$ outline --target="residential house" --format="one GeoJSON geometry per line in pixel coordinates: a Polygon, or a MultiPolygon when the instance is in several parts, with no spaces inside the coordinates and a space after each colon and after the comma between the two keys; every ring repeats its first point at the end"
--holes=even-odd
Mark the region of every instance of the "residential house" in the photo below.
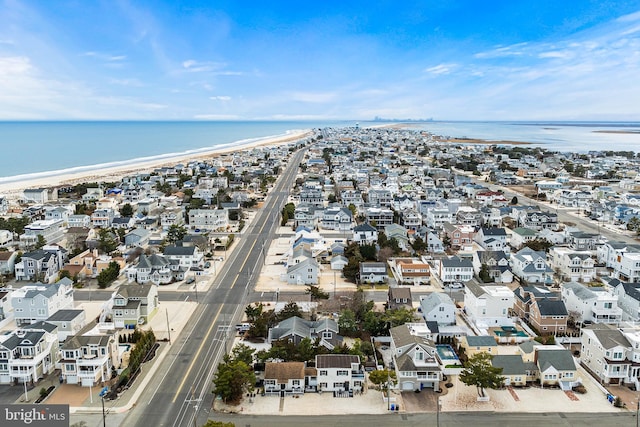
{"type": "Polygon", "coordinates": [[[70,336],[61,347],[61,379],[68,384],[78,384],[84,387],[99,386],[112,378],[112,374],[120,365],[120,359],[118,349],[118,341],[114,330],[103,332],[95,330],[95,322],[76,335],[70,336]]]}
{"type": "Polygon", "coordinates": [[[536,231],[528,228],[518,227],[513,229],[511,234],[510,243],[511,247],[517,250],[521,249],[525,244],[536,239],[537,235],[536,231]]]}
{"type": "Polygon", "coordinates": [[[142,228],[136,228],[124,235],[124,242],[125,246],[129,248],[138,247],[142,247],[148,246],[151,235],[150,231],[146,229],[142,228]]]}
{"type": "Polygon", "coordinates": [[[387,208],[370,207],[366,208],[364,213],[367,223],[372,224],[376,223],[376,229],[379,231],[383,231],[387,225],[393,224],[394,214],[392,210],[387,208]]]}
{"type": "Polygon", "coordinates": [[[392,357],[393,365],[395,368],[397,382],[401,390],[405,391],[416,390],[421,390],[425,388],[431,388],[435,391],[439,391],[442,378],[442,371],[436,357],[436,348],[434,342],[422,336],[413,334],[409,326],[405,324],[390,329],[392,357]]]}
{"type": "Polygon", "coordinates": [[[387,265],[382,262],[360,262],[359,273],[360,283],[365,284],[387,283],[388,279],[387,269],[387,265]]]}
{"type": "Polygon", "coordinates": [[[138,263],[127,268],[125,273],[129,282],[135,281],[141,284],[153,283],[155,285],[159,285],[168,284],[175,280],[183,280],[185,276],[187,269],[179,265],[179,260],[171,260],[164,256],[155,254],[149,256],[142,254],[138,258],[138,263]]]}
{"type": "Polygon", "coordinates": [[[313,258],[309,257],[297,263],[288,266],[284,280],[289,284],[306,285],[318,285],[318,278],[320,271],[320,264],[313,258]]]}
{"type": "Polygon", "coordinates": [[[13,243],[13,239],[14,233],[8,230],[0,230],[0,247],[6,247],[12,244],[13,243]]]}
{"type": "Polygon", "coordinates": [[[342,231],[344,232],[352,230],[353,215],[350,209],[343,207],[329,207],[324,209],[321,224],[322,228],[329,230],[342,231]]]}
{"type": "Polygon", "coordinates": [[[86,318],[85,311],[80,309],[63,309],[58,310],[46,319],[46,322],[55,325],[57,328],[58,341],[61,342],[65,341],[69,336],[73,336],[80,332],[86,323],[86,318]]]}
{"type": "Polygon", "coordinates": [[[436,322],[439,326],[454,325],[456,322],[456,306],[450,296],[442,292],[434,292],[420,297],[420,309],[422,316],[426,322],[436,322]]]}
{"type": "Polygon", "coordinates": [[[353,241],[359,245],[372,244],[376,243],[378,239],[378,232],[376,228],[372,226],[368,223],[363,223],[358,225],[353,228],[353,241]]]}
{"type": "Polygon", "coordinates": [[[84,215],[69,215],[67,222],[69,229],[74,228],[89,228],[91,225],[91,216],[82,214],[84,215]]]}
{"type": "Polygon", "coordinates": [[[474,239],[484,250],[499,251],[509,251],[509,249],[506,232],[504,228],[486,228],[482,227],[476,234],[474,239]]]}
{"type": "Polygon", "coordinates": [[[102,209],[97,209],[92,213],[91,218],[92,223],[93,227],[106,228],[110,227],[115,217],[115,210],[110,208],[104,208],[102,209]]]}
{"type": "Polygon", "coordinates": [[[49,190],[45,188],[36,188],[34,189],[25,189],[23,192],[23,199],[25,203],[42,204],[47,203],[50,199],[49,194],[49,190]]]}
{"type": "Polygon", "coordinates": [[[563,280],[567,281],[590,282],[596,278],[595,261],[588,252],[578,251],[564,247],[555,246],[549,249],[549,259],[551,268],[558,273],[563,280]]]}
{"type": "Polygon", "coordinates": [[[618,305],[622,310],[622,320],[636,322],[640,321],[640,283],[626,283],[615,279],[610,282],[614,295],[618,297],[618,305]]]}
{"type": "Polygon", "coordinates": [[[327,392],[333,392],[335,396],[353,396],[353,392],[362,392],[365,382],[365,374],[360,363],[359,356],[353,355],[331,354],[317,355],[315,361],[317,373],[318,391],[327,392]]]}
{"type": "Polygon", "coordinates": [[[120,229],[127,230],[132,229],[135,224],[135,222],[134,218],[130,217],[115,217],[111,223],[111,227],[114,229],[120,229]]]}
{"type": "Polygon", "coordinates": [[[397,241],[399,248],[404,251],[408,251],[410,247],[409,242],[408,234],[406,229],[402,226],[397,224],[391,224],[384,227],[384,232],[389,240],[394,239],[397,241]]]}
{"type": "Polygon", "coordinates": [[[298,204],[295,209],[294,214],[294,221],[295,219],[294,227],[297,228],[301,226],[306,227],[310,229],[315,229],[322,214],[323,214],[324,210],[323,208],[320,208],[310,204],[298,204]]]}
{"type": "Polygon", "coordinates": [[[465,354],[470,357],[480,353],[488,353],[492,355],[498,355],[498,344],[495,337],[486,335],[478,336],[468,335],[460,338],[460,346],[465,349],[465,354]]]}
{"type": "Polygon", "coordinates": [[[530,305],[529,320],[530,325],[542,335],[556,334],[566,332],[567,328],[568,313],[564,301],[560,300],[545,298],[533,300],[530,305]]]}
{"type": "Polygon", "coordinates": [[[456,225],[446,222],[442,226],[444,235],[448,240],[450,246],[455,249],[458,248],[466,248],[470,247],[473,243],[474,238],[476,233],[474,228],[470,226],[460,225],[456,225]]]}
{"type": "Polygon", "coordinates": [[[24,233],[20,237],[20,246],[23,248],[34,248],[38,242],[38,236],[42,236],[47,244],[57,243],[63,239],[65,228],[62,220],[39,220],[31,223],[24,227],[24,233]]]}
{"type": "Polygon", "coordinates": [[[531,369],[529,365],[524,362],[521,355],[496,355],[498,354],[492,356],[491,363],[493,367],[503,369],[499,374],[503,377],[505,386],[526,386],[528,382],[533,381],[533,377],[530,373],[531,369]]]}
{"type": "Polygon", "coordinates": [[[193,209],[189,211],[189,226],[191,230],[212,231],[224,231],[229,225],[229,215],[227,210],[223,209],[193,209]]]}
{"type": "Polygon", "coordinates": [[[475,251],[473,255],[473,261],[474,273],[479,276],[481,269],[485,268],[489,278],[493,280],[496,283],[512,283],[514,277],[509,264],[509,259],[504,251],[475,251]]]}
{"type": "Polygon", "coordinates": [[[15,261],[17,258],[18,252],[10,251],[0,252],[0,276],[13,274],[15,271],[15,261]]]}
{"type": "Polygon", "coordinates": [[[305,374],[306,370],[304,362],[268,362],[265,364],[264,383],[264,392],[268,395],[276,395],[283,397],[292,395],[303,394],[305,390],[305,374]]]}
{"type": "Polygon", "coordinates": [[[540,299],[561,300],[561,294],[543,285],[534,285],[530,286],[520,286],[513,291],[515,297],[513,311],[516,316],[528,322],[530,317],[531,306],[534,300],[540,299]]]}
{"type": "Polygon", "coordinates": [[[148,284],[136,285],[120,285],[112,297],[112,305],[113,321],[116,328],[124,328],[133,329],[137,325],[147,323],[155,314],[158,308],[158,295],[157,286],[148,284]]]}
{"type": "Polygon", "coordinates": [[[392,260],[392,270],[396,277],[397,283],[401,285],[429,285],[431,278],[431,269],[429,264],[417,258],[396,258],[392,260]]]}
{"type": "Polygon", "coordinates": [[[610,241],[598,246],[597,251],[598,261],[604,264],[613,271],[611,276],[623,282],[634,283],[640,283],[640,245],[633,245],[623,242],[612,242],[610,241]]]}
{"type": "Polygon", "coordinates": [[[530,283],[551,283],[553,270],[547,265],[545,252],[535,250],[525,247],[510,256],[510,260],[513,274],[519,278],[521,282],[530,283]]]}
{"type": "Polygon", "coordinates": [[[630,382],[637,384],[637,379],[640,374],[638,370],[638,360],[635,356],[638,348],[633,346],[621,329],[609,324],[595,324],[582,329],[581,342],[581,362],[591,373],[596,379],[605,384],[623,384],[628,378],[630,382]],[[631,373],[633,367],[635,375],[631,373]]]}
{"type": "Polygon", "coordinates": [[[594,233],[590,233],[584,232],[580,230],[576,230],[572,231],[569,231],[565,234],[567,235],[566,240],[570,248],[576,251],[586,251],[595,250],[597,244],[599,240],[599,235],[594,233]]]}
{"type": "Polygon", "coordinates": [[[196,245],[190,245],[192,246],[176,244],[178,245],[172,245],[166,246],[163,253],[166,258],[171,261],[177,261],[180,268],[187,270],[193,268],[202,268],[204,255],[196,245]]]}
{"type": "Polygon", "coordinates": [[[500,285],[481,285],[475,281],[469,281],[464,290],[464,310],[466,314],[478,327],[491,326],[499,326],[512,325],[513,322],[509,319],[510,313],[514,305],[514,294],[508,287],[500,285]]]}
{"type": "Polygon", "coordinates": [[[34,324],[19,328],[6,335],[0,335],[0,384],[26,383],[31,382],[36,383],[45,376],[53,373],[59,359],[58,340],[55,326],[44,322],[38,322],[34,324]]]}
{"type": "Polygon", "coordinates": [[[556,213],[550,212],[545,212],[538,210],[522,210],[519,215],[518,220],[520,226],[538,231],[545,229],[550,229],[555,230],[558,226],[558,218],[556,213]]]}
{"type": "Polygon", "coordinates": [[[268,333],[267,342],[272,343],[279,340],[286,340],[297,345],[305,338],[309,339],[314,343],[318,339],[318,344],[330,351],[342,345],[343,338],[338,334],[339,330],[337,323],[333,319],[326,318],[314,321],[303,319],[295,316],[279,322],[276,326],[269,329],[268,333]]]}
{"type": "Polygon", "coordinates": [[[64,279],[56,283],[48,285],[39,284],[27,285],[15,290],[11,294],[11,302],[14,312],[14,318],[18,326],[29,324],[45,320],[51,316],[59,310],[73,308],[73,290],[72,281],[64,279]]]}
{"type": "Polygon", "coordinates": [[[471,260],[467,258],[461,258],[456,256],[452,256],[435,261],[438,274],[442,283],[467,282],[473,278],[473,265],[471,260]]]}
{"type": "Polygon", "coordinates": [[[562,283],[562,297],[570,317],[574,316],[574,321],[578,323],[586,322],[618,324],[622,319],[622,309],[618,307],[618,297],[607,290],[603,287],[587,287],[579,283],[574,282],[562,283]]]}
{"type": "Polygon", "coordinates": [[[539,349],[535,352],[537,357],[536,364],[538,371],[538,376],[542,387],[549,386],[558,386],[563,390],[572,390],[573,387],[581,383],[577,376],[577,370],[574,359],[570,350],[564,349],[539,349]]]}
{"type": "Polygon", "coordinates": [[[426,236],[427,250],[432,253],[443,253],[445,250],[444,245],[438,234],[433,231],[427,230],[426,236]]]}
{"type": "Polygon", "coordinates": [[[389,287],[388,294],[387,303],[387,307],[389,310],[393,310],[401,308],[409,309],[409,310],[413,309],[413,304],[411,292],[410,288],[402,287],[389,287]]]}

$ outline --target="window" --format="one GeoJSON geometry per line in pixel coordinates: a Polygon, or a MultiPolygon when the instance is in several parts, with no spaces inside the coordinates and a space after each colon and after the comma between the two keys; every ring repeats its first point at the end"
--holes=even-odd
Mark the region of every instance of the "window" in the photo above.
{"type": "Polygon", "coordinates": [[[347,376],[349,375],[349,371],[345,370],[338,370],[337,373],[338,376],[347,376]]]}
{"type": "Polygon", "coordinates": [[[292,380],[292,385],[295,386],[299,386],[300,384],[300,380],[292,380]]]}
{"type": "Polygon", "coordinates": [[[67,372],[74,371],[75,371],[75,365],[71,364],[65,364],[65,369],[67,372]]]}
{"type": "Polygon", "coordinates": [[[326,370],[320,370],[319,372],[319,376],[326,376],[328,375],[328,371],[326,370]]]}
{"type": "Polygon", "coordinates": [[[445,307],[441,306],[440,308],[439,306],[439,311],[442,312],[446,311],[445,310],[445,307]]]}
{"type": "Polygon", "coordinates": [[[340,382],[334,382],[333,385],[334,388],[342,388],[344,387],[344,383],[340,382]]]}

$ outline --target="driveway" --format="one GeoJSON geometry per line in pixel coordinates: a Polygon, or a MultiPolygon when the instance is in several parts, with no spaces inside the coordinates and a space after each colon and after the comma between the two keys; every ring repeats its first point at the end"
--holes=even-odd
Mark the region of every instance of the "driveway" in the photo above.
{"type": "Polygon", "coordinates": [[[436,412],[436,403],[438,398],[447,394],[444,388],[442,393],[437,393],[430,389],[423,389],[420,393],[412,392],[408,392],[406,391],[401,393],[404,407],[399,409],[408,413],[433,412],[436,412]]]}

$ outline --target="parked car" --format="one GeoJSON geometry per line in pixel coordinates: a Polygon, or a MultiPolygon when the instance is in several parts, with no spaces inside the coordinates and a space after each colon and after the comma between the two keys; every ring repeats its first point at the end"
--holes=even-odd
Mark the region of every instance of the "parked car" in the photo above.
{"type": "Polygon", "coordinates": [[[211,266],[211,262],[208,261],[204,263],[204,267],[207,268],[209,268],[211,266]]]}
{"type": "Polygon", "coordinates": [[[193,277],[189,277],[186,281],[185,283],[187,284],[191,284],[195,282],[195,278],[193,277]]]}
{"type": "Polygon", "coordinates": [[[453,289],[460,289],[464,287],[463,283],[459,282],[454,282],[450,284],[449,283],[449,287],[453,289]]]}

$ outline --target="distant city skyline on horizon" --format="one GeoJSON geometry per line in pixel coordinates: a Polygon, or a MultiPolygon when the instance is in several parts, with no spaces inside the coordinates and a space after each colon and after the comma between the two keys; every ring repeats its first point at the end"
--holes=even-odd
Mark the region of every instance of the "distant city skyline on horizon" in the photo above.
{"type": "Polygon", "coordinates": [[[182,4],[166,1],[83,3],[0,0],[0,120],[87,120],[372,121],[377,117],[391,117],[390,121],[433,121],[624,122],[640,121],[640,84],[640,5],[634,1],[547,1],[525,2],[425,1],[408,4],[389,1],[305,4],[277,1],[247,7],[232,1],[215,2],[193,1],[182,4]]]}

